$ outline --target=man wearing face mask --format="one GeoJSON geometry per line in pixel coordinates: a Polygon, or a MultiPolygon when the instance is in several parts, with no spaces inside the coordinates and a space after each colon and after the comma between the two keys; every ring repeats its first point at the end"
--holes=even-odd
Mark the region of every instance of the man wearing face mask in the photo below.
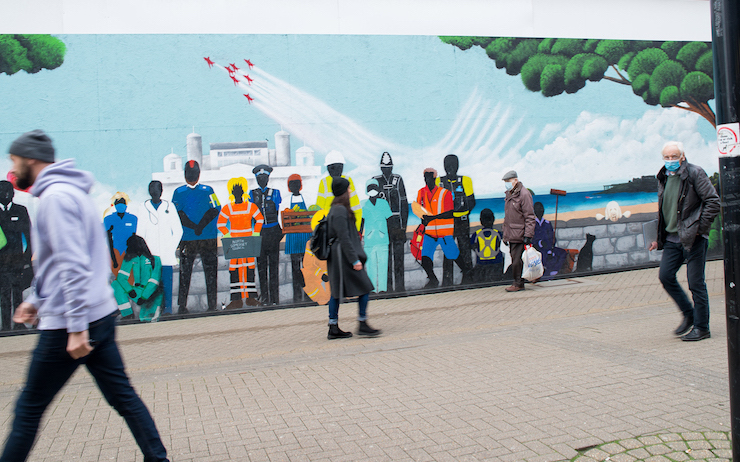
{"type": "Polygon", "coordinates": [[[524,290],[524,282],[522,278],[523,265],[522,256],[525,246],[530,245],[534,234],[536,220],[533,207],[533,200],[529,191],[518,179],[517,173],[512,170],[505,174],[502,179],[505,183],[506,190],[505,201],[505,210],[503,230],[503,240],[508,243],[510,249],[513,284],[505,289],[508,293],[524,290]]]}
{"type": "Polygon", "coordinates": [[[682,143],[673,141],[665,144],[662,151],[664,166],[658,173],[658,201],[659,207],[657,240],[651,243],[649,250],[663,250],[659,274],[659,278],[664,288],[678,306],[683,315],[683,320],[673,333],[685,341],[699,341],[710,337],[709,322],[709,307],[708,294],[705,281],[705,266],[708,243],[708,234],[713,221],[720,211],[719,196],[702,168],[687,162],[682,143]],[[693,301],[693,306],[676,278],[676,274],[685,260],[687,264],[687,278],[693,301]]]}

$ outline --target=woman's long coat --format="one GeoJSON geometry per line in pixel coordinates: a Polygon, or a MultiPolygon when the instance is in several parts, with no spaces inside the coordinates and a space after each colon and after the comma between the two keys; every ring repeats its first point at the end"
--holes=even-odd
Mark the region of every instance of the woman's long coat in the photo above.
{"type": "Polygon", "coordinates": [[[358,296],[371,292],[374,288],[364,267],[367,257],[363,249],[355,224],[355,220],[349,220],[349,213],[343,205],[335,205],[331,207],[327,218],[329,226],[329,238],[336,238],[332,246],[328,262],[328,271],[332,296],[338,300],[341,296],[345,297],[358,296]],[[363,269],[359,271],[354,270],[353,263],[359,260],[363,265],[363,269]],[[340,278],[344,293],[340,294],[340,278]]]}

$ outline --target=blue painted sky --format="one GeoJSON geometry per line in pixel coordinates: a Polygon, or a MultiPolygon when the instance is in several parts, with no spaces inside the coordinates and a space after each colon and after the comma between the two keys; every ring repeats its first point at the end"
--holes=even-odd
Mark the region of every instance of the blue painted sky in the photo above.
{"type": "MultiPolygon", "coordinates": [[[[689,160],[703,165],[709,173],[717,170],[713,128],[709,123],[685,111],[647,106],[628,87],[605,81],[590,83],[579,93],[548,98],[525,90],[519,76],[507,76],[478,48],[462,52],[432,36],[252,35],[59,35],[69,49],[62,67],[32,75],[0,76],[1,145],[7,146],[19,133],[41,127],[53,136],[60,158],[75,157],[80,167],[92,171],[101,183],[114,190],[144,190],[153,172],[162,171],[162,158],[173,151],[184,156],[186,135],[193,130],[202,135],[205,154],[209,142],[268,140],[271,148],[281,123],[247,102],[222,68],[209,69],[202,57],[208,56],[222,66],[234,63],[245,71],[247,57],[264,73],[285,84],[284,98],[300,98],[301,91],[327,106],[317,114],[284,112],[285,119],[316,133],[328,146],[315,150],[320,164],[329,148],[341,150],[350,161],[346,170],[362,180],[376,170],[382,149],[389,149],[410,190],[422,186],[421,168],[431,166],[442,170],[442,153],[434,147],[459,124],[458,136],[470,138],[470,152],[461,154],[460,173],[471,176],[482,196],[502,195],[501,173],[515,167],[525,183],[537,191],[554,187],[582,191],[656,172],[660,167],[659,149],[667,139],[678,138],[686,143],[689,160]],[[331,146],[331,134],[339,130],[357,134],[334,120],[322,120],[328,109],[356,123],[366,138],[375,137],[370,154],[351,144],[331,146]],[[478,131],[483,141],[491,137],[493,142],[484,149],[475,150],[478,131]],[[356,160],[371,158],[366,165],[356,160]]],[[[305,142],[294,135],[291,140],[293,152],[305,142]]]]}

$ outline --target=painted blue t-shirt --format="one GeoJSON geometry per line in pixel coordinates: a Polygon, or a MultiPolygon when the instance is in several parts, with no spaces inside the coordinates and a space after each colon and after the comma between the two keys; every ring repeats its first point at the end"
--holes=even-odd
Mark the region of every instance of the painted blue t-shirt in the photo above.
{"type": "Polygon", "coordinates": [[[112,233],[113,247],[122,254],[126,252],[128,238],[136,232],[138,220],[136,216],[126,212],[124,213],[122,218],[115,212],[105,217],[103,222],[106,233],[113,226],[112,233]]]}
{"type": "MultiPolygon", "coordinates": [[[[183,211],[186,215],[193,223],[198,224],[207,211],[214,208],[220,208],[219,202],[212,188],[206,185],[199,184],[194,187],[189,187],[187,184],[177,188],[173,194],[172,201],[178,212],[183,211]]],[[[200,235],[196,235],[193,229],[183,226],[183,230],[182,241],[189,241],[211,239],[216,239],[217,235],[217,228],[216,224],[218,215],[215,215],[213,219],[207,224],[200,235]]]]}

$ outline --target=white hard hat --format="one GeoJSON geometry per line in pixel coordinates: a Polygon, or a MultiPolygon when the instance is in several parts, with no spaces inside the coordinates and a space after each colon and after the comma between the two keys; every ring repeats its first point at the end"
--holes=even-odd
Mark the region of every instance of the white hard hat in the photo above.
{"type": "Polygon", "coordinates": [[[324,165],[326,166],[337,163],[344,164],[346,163],[344,157],[339,151],[333,150],[326,155],[324,165]]]}

